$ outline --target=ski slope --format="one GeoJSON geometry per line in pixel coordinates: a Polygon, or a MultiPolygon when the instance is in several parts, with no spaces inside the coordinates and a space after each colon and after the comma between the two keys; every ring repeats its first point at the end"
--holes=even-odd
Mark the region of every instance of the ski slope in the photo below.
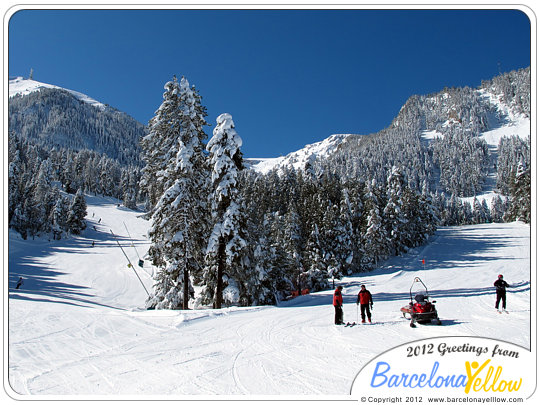
{"type": "Polygon", "coordinates": [[[340,281],[344,288],[345,321],[357,321],[355,296],[364,282],[374,297],[373,324],[348,328],[333,325],[332,290],[299,297],[274,307],[232,308],[217,310],[200,309],[185,311],[148,311],[141,309],[147,294],[109,231],[117,235],[146,288],[150,290],[152,267],[146,260],[143,269],[137,265],[139,255],[142,259],[149,246],[146,234],[148,223],[112,200],[88,196],[88,228],[82,236],[58,241],[39,240],[24,241],[12,232],[9,236],[9,311],[8,374],[13,396],[79,395],[113,395],[117,398],[142,394],[157,398],[182,398],[193,395],[248,395],[252,398],[275,394],[306,398],[347,398],[354,378],[365,363],[384,351],[409,341],[438,336],[482,336],[495,338],[531,348],[530,227],[522,223],[496,224],[441,228],[427,245],[386,262],[373,273],[355,275],[340,281]],[[420,325],[414,330],[398,311],[408,300],[409,286],[417,275],[426,283],[437,306],[442,325],[420,325]],[[512,286],[508,293],[508,314],[495,312],[493,283],[500,272],[512,286]],[[25,282],[21,289],[14,288],[21,275],[25,282]]]}

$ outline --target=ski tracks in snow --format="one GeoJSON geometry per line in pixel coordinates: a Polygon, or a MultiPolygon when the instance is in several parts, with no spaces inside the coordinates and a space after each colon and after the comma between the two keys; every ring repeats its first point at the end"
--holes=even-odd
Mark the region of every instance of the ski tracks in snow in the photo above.
{"type": "MultiPolygon", "coordinates": [[[[74,288],[57,294],[53,288],[46,296],[42,291],[24,289],[10,292],[9,321],[9,380],[13,389],[20,394],[89,395],[93,394],[206,395],[311,395],[348,394],[354,377],[367,362],[389,348],[418,339],[448,335],[496,337],[526,347],[530,345],[530,249],[527,238],[531,230],[518,224],[447,228],[438,232],[430,245],[389,261],[377,271],[348,277],[338,282],[345,287],[345,320],[357,320],[355,297],[361,283],[367,284],[374,297],[373,325],[358,325],[348,328],[333,325],[332,291],[325,291],[296,298],[277,307],[231,308],[219,310],[165,311],[138,311],[146,296],[131,269],[126,268],[121,252],[108,240],[99,240],[94,250],[75,254],[57,249],[54,256],[36,255],[40,267],[36,271],[51,278],[49,286],[85,286],[83,292],[74,288]],[[420,276],[433,292],[442,325],[421,325],[413,330],[399,312],[400,307],[409,301],[409,289],[414,276],[420,276]],[[498,272],[503,272],[509,283],[517,285],[507,293],[509,314],[496,314],[492,286],[498,272]],[[420,261],[427,256],[425,270],[420,261]]],[[[95,211],[112,229],[123,229],[123,221],[128,222],[132,235],[143,235],[143,224],[131,225],[124,211],[103,206],[95,211]]],[[[94,236],[108,237],[107,232],[96,232],[94,236]]],[[[25,288],[33,284],[31,278],[25,288]]]]}

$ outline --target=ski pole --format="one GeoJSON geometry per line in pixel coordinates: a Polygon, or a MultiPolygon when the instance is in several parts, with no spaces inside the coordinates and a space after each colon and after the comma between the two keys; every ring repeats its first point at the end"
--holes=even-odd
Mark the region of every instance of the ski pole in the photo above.
{"type": "Polygon", "coordinates": [[[137,273],[129,258],[120,244],[118,240],[112,230],[110,230],[111,233],[115,239],[118,245],[122,251],[128,262],[128,267],[131,267],[139,280],[141,284],[145,290],[148,296],[149,295],[150,295],[144,284],[137,273]]]}
{"type": "Polygon", "coordinates": [[[359,306],[357,303],[357,324],[359,321],[359,306]]]}

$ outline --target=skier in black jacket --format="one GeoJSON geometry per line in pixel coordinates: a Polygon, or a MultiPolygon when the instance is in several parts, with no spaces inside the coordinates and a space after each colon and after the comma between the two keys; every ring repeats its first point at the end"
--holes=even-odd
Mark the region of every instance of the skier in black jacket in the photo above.
{"type": "Polygon", "coordinates": [[[503,275],[500,274],[498,277],[498,280],[494,282],[494,285],[496,289],[496,302],[495,306],[498,311],[499,309],[499,304],[502,299],[502,309],[506,311],[506,288],[511,286],[507,283],[507,282],[503,280],[503,275]]]}

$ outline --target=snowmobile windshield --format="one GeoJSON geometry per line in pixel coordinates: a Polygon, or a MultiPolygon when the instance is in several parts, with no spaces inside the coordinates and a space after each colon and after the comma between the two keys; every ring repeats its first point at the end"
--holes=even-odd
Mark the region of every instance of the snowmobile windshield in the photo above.
{"type": "Polygon", "coordinates": [[[426,299],[426,295],[425,295],[421,293],[417,293],[414,298],[416,302],[420,303],[424,303],[426,299]]]}
{"type": "Polygon", "coordinates": [[[414,301],[417,302],[425,302],[428,298],[428,292],[420,283],[419,285],[415,285],[411,291],[411,295],[414,301]]]}

